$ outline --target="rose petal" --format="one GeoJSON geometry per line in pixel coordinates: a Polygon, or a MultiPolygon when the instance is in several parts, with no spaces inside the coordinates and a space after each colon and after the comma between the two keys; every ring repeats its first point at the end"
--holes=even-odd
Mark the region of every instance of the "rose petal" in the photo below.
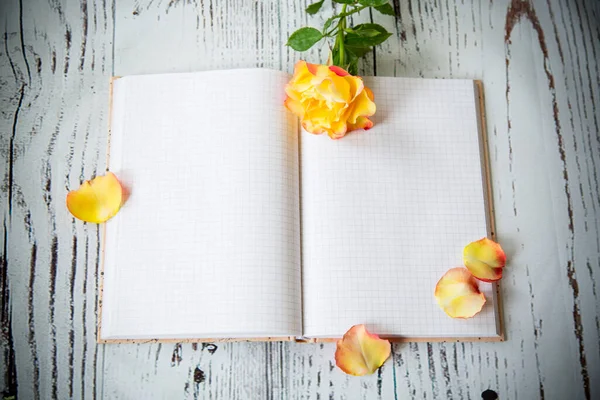
{"type": "Polygon", "coordinates": [[[490,282],[496,281],[502,278],[502,269],[505,265],[506,261],[506,255],[499,244],[487,238],[483,238],[471,243],[464,248],[463,255],[463,260],[465,265],[474,277],[483,281],[490,282]]]}
{"type": "Polygon", "coordinates": [[[448,315],[453,318],[470,318],[480,312],[486,301],[485,296],[479,290],[477,282],[467,269],[459,267],[448,270],[438,282],[436,286],[434,295],[439,305],[444,311],[448,315]]]}
{"type": "Polygon", "coordinates": [[[376,106],[374,102],[369,98],[370,89],[363,86],[361,81],[360,87],[359,85],[360,92],[357,92],[356,96],[350,106],[347,110],[346,119],[351,124],[355,124],[359,117],[366,117],[374,115],[376,111],[376,106]]]}
{"type": "Polygon", "coordinates": [[[69,210],[74,217],[87,222],[100,223],[104,222],[113,217],[119,211],[123,197],[123,188],[115,175],[108,171],[105,176],[99,176],[90,181],[86,181],[76,190],[68,192],[66,203],[69,210]]]}
{"type": "Polygon", "coordinates": [[[301,60],[299,63],[301,62],[305,63],[306,67],[311,74],[313,75],[317,75],[319,65],[317,64],[306,63],[306,62],[301,60]]]}
{"type": "Polygon", "coordinates": [[[365,86],[365,88],[364,88],[366,93],[368,97],[371,101],[374,101],[374,95],[371,89],[365,86]]]}
{"type": "Polygon", "coordinates": [[[348,123],[348,129],[349,131],[353,130],[362,129],[367,130],[373,127],[373,122],[367,118],[365,117],[360,116],[356,119],[356,123],[352,124],[353,123],[348,123]]]}
{"type": "Polygon", "coordinates": [[[331,65],[330,67],[329,65],[329,69],[335,73],[337,73],[335,74],[342,77],[350,74],[345,70],[342,68],[338,66],[331,65]]]}
{"type": "Polygon", "coordinates": [[[391,345],[389,341],[380,339],[378,335],[372,334],[367,331],[363,324],[354,326],[348,330],[341,340],[338,341],[335,355],[336,365],[346,373],[355,376],[361,376],[375,372],[389,357],[391,350],[391,345]]]}
{"type": "Polygon", "coordinates": [[[289,110],[302,118],[305,112],[300,102],[293,99],[294,98],[288,97],[284,102],[284,106],[289,110]]]}

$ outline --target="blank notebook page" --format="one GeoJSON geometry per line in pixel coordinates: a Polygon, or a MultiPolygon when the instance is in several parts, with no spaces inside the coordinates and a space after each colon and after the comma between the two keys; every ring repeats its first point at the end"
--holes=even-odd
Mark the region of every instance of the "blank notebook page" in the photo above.
{"type": "Polygon", "coordinates": [[[287,74],[259,69],[198,73],[124,77],[114,82],[112,129],[110,148],[110,168],[130,190],[130,196],[118,215],[106,224],[101,339],[251,337],[301,335],[301,307],[298,148],[298,123],[282,105],[287,74]]]}
{"type": "Polygon", "coordinates": [[[452,320],[438,307],[433,294],[436,283],[448,269],[462,265],[462,250],[465,245],[487,235],[486,217],[474,83],[469,80],[433,80],[432,79],[366,78],[366,83],[374,92],[377,109],[372,130],[352,132],[340,140],[334,141],[323,135],[301,134],[302,222],[304,309],[304,334],[308,336],[339,337],[353,325],[362,323],[378,334],[411,337],[460,337],[497,336],[495,300],[491,284],[480,283],[480,289],[486,294],[487,302],[481,314],[469,320],[452,320]]]}

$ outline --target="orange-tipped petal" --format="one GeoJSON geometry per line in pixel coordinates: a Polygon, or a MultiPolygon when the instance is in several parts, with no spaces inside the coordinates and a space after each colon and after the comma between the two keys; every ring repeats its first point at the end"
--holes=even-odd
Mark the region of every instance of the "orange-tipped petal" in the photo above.
{"type": "Polygon", "coordinates": [[[316,64],[307,63],[303,61],[299,61],[305,63],[306,67],[311,74],[313,75],[317,75],[319,66],[320,65],[316,64]]]}
{"type": "Polygon", "coordinates": [[[366,117],[359,116],[356,120],[356,123],[352,124],[353,123],[348,123],[348,131],[360,129],[368,130],[373,127],[373,122],[366,117]]]}
{"type": "Polygon", "coordinates": [[[104,176],[98,176],[90,181],[86,181],[76,190],[68,192],[66,203],[69,210],[74,217],[87,222],[100,223],[104,222],[113,217],[119,211],[123,198],[123,188],[114,173],[109,172],[104,176]]]}
{"type": "Polygon", "coordinates": [[[329,69],[335,73],[337,75],[342,77],[345,76],[349,75],[349,73],[345,70],[342,68],[338,66],[331,65],[330,67],[329,65],[329,69]]]}
{"type": "Polygon", "coordinates": [[[372,334],[367,331],[363,324],[354,326],[348,330],[341,340],[338,341],[335,355],[336,365],[346,373],[355,376],[361,376],[374,373],[387,359],[391,352],[391,345],[389,341],[380,339],[378,335],[372,334]]]}
{"type": "Polygon", "coordinates": [[[463,260],[465,265],[474,277],[483,281],[490,282],[496,281],[502,278],[502,269],[505,265],[506,261],[506,255],[499,244],[487,238],[483,238],[471,243],[464,248],[463,255],[463,260]]]}
{"type": "Polygon", "coordinates": [[[485,296],[479,290],[477,282],[467,269],[460,267],[448,270],[438,282],[435,289],[435,297],[439,305],[447,315],[453,318],[470,318],[480,312],[486,301],[485,296]]]}

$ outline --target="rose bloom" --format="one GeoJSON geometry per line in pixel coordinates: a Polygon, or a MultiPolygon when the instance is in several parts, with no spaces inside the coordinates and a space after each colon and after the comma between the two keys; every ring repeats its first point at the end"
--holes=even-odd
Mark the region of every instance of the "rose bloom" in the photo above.
{"type": "Polygon", "coordinates": [[[370,129],[374,124],[368,117],[372,116],[376,110],[373,94],[370,89],[366,87],[360,77],[352,76],[341,67],[311,64],[300,60],[295,66],[294,75],[285,88],[287,97],[284,103],[289,110],[300,117],[303,128],[307,131],[316,134],[327,133],[331,138],[336,139],[343,137],[347,132],[358,129],[370,129]]]}

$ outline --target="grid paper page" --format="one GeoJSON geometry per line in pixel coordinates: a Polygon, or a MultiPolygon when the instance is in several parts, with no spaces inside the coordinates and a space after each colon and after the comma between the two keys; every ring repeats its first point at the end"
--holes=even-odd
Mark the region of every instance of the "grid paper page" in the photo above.
{"type": "Polygon", "coordinates": [[[255,337],[301,335],[301,307],[298,146],[298,123],[283,107],[284,86],[289,77],[281,72],[262,70],[238,70],[200,73],[126,77],[115,80],[110,157],[110,168],[132,192],[118,216],[107,223],[101,339],[143,338],[255,337]]]}
{"type": "Polygon", "coordinates": [[[365,78],[366,84],[374,91],[377,109],[372,130],[353,132],[336,142],[323,135],[301,134],[301,187],[304,307],[304,335],[318,337],[340,337],[351,325],[363,323],[377,334],[411,337],[458,337],[497,336],[494,298],[491,284],[479,284],[487,299],[484,310],[474,318],[467,320],[454,320],[444,314],[435,301],[433,294],[436,283],[449,268],[462,265],[462,250],[465,245],[487,235],[486,216],[473,81],[390,78],[365,78]]]}

